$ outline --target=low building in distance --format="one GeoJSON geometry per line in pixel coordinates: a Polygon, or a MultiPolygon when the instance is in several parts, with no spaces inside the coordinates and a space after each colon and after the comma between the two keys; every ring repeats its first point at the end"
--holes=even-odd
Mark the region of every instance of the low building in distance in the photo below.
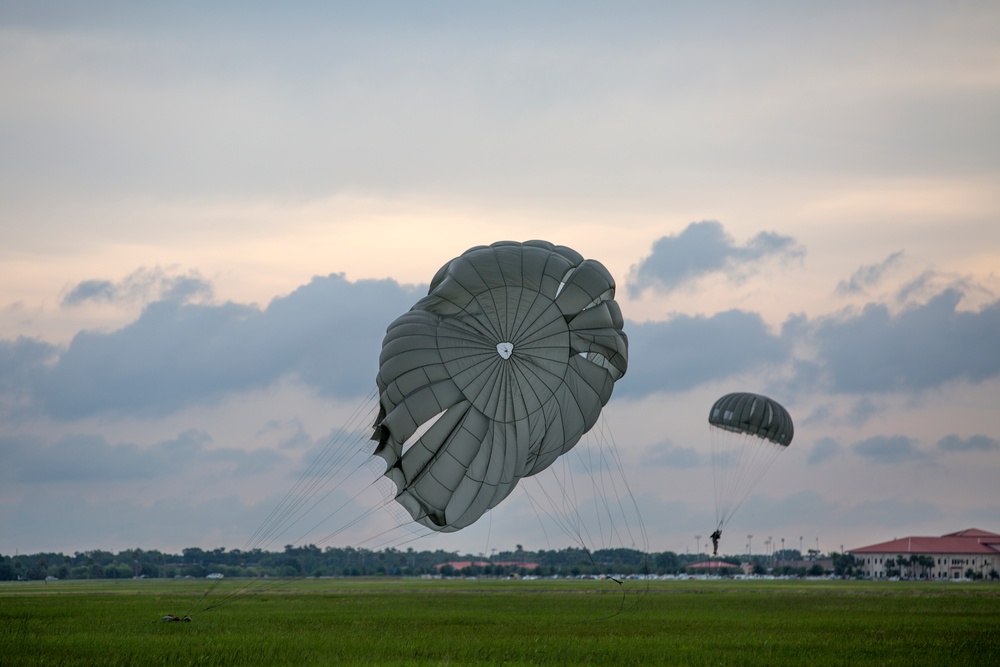
{"type": "Polygon", "coordinates": [[[1000,535],[975,528],[971,528],[939,537],[906,537],[846,551],[854,557],[864,576],[873,579],[897,577],[939,579],[982,578],[1000,578],[1000,535]]]}

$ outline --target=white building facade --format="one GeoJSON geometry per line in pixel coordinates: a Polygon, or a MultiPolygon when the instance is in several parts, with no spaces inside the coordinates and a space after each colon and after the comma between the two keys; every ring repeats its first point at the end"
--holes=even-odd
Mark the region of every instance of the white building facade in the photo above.
{"type": "Polygon", "coordinates": [[[981,578],[988,579],[1000,577],[1000,535],[973,528],[937,537],[907,537],[846,551],[855,557],[857,565],[866,578],[879,579],[893,577],[937,579],[981,578]]]}

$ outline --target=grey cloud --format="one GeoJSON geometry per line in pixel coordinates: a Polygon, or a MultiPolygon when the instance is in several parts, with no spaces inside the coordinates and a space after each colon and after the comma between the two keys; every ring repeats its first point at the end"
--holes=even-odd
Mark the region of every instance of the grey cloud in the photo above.
{"type": "MultiPolygon", "coordinates": [[[[799,425],[840,425],[845,424],[856,427],[860,427],[866,423],[874,416],[882,412],[886,409],[884,405],[877,402],[866,396],[862,396],[850,404],[845,410],[835,405],[827,403],[819,405],[808,414],[795,422],[799,425]]],[[[821,376],[820,368],[816,367],[808,371],[803,370],[804,366],[799,362],[793,365],[800,376],[786,385],[782,390],[790,394],[813,391],[815,384],[821,376]],[[802,374],[813,377],[812,381],[803,381],[802,374]]]]}
{"type": "Polygon", "coordinates": [[[105,481],[135,479],[150,479],[175,473],[200,454],[210,439],[206,434],[194,430],[182,433],[175,439],[161,442],[146,448],[131,443],[111,444],[99,435],[82,434],[64,437],[52,443],[46,443],[37,438],[22,437],[5,439],[0,445],[4,452],[5,465],[1,474],[9,480],[24,483],[34,483],[76,481],[105,481]]]}
{"type": "Polygon", "coordinates": [[[90,302],[137,302],[144,303],[156,300],[183,302],[198,299],[209,299],[213,292],[212,285],[195,271],[180,275],[172,275],[160,267],[150,269],[140,268],[116,283],[108,280],[96,279],[82,281],[72,288],[63,298],[61,303],[65,307],[74,307],[90,302]]]}
{"type": "Polygon", "coordinates": [[[649,456],[648,460],[651,465],[660,465],[672,468],[687,469],[701,466],[706,463],[705,458],[697,451],[694,448],[680,447],[667,443],[652,450],[649,456]]]}
{"type": "Polygon", "coordinates": [[[837,285],[837,292],[843,294],[853,294],[862,293],[878,284],[886,273],[901,261],[903,257],[903,251],[896,251],[877,264],[862,266],[855,271],[848,280],[842,281],[837,285]]]}
{"type": "Polygon", "coordinates": [[[150,480],[180,474],[206,464],[219,464],[237,477],[270,469],[281,457],[271,450],[248,451],[232,448],[208,448],[212,438],[206,433],[192,429],[181,433],[175,438],[144,446],[131,443],[109,443],[103,436],[88,434],[69,435],[50,443],[36,437],[21,436],[0,439],[0,448],[4,453],[4,465],[0,473],[0,478],[19,483],[84,482],[112,482],[134,480],[150,480]]]}
{"type": "Polygon", "coordinates": [[[679,315],[664,322],[628,324],[630,368],[625,377],[617,383],[615,391],[620,394],[629,395],[657,392],[677,392],[686,390],[707,382],[783,363],[790,358],[790,345],[782,336],[772,334],[760,316],[746,311],[731,310],[708,317],[679,315]]]}
{"type": "Polygon", "coordinates": [[[953,290],[979,302],[988,302],[996,299],[996,294],[988,288],[977,282],[973,278],[952,273],[941,272],[933,269],[928,269],[902,286],[896,293],[896,303],[903,304],[928,300],[947,290],[953,290]]]}
{"type": "Polygon", "coordinates": [[[30,385],[39,370],[56,358],[60,350],[58,347],[37,339],[25,337],[19,337],[12,341],[0,340],[0,397],[5,393],[15,402],[19,402],[22,395],[30,385]]]}
{"type": "MultiPolygon", "coordinates": [[[[391,280],[347,281],[341,274],[317,278],[284,297],[274,299],[265,309],[239,304],[194,304],[176,300],[159,300],[147,306],[137,320],[114,332],[83,331],[55,358],[52,347],[24,341],[0,344],[0,364],[17,367],[27,381],[18,389],[33,409],[63,420],[102,414],[164,415],[190,405],[215,402],[231,392],[261,388],[289,376],[325,395],[357,396],[373,388],[381,340],[388,323],[411,306],[417,289],[402,286],[391,280]]],[[[170,281],[170,288],[188,295],[198,285],[179,279],[170,281]]],[[[6,387],[5,403],[12,406],[12,388],[6,387]]]]}
{"type": "Polygon", "coordinates": [[[804,251],[793,238],[772,232],[761,232],[742,246],[737,245],[718,221],[691,222],[680,234],[662,237],[654,243],[651,254],[632,267],[628,287],[629,294],[634,296],[646,288],[656,288],[668,293],[687,282],[712,273],[721,272],[731,279],[741,280],[751,273],[755,264],[771,258],[796,258],[804,256],[804,251]]]}
{"type": "Polygon", "coordinates": [[[147,505],[133,500],[110,500],[90,499],[76,494],[47,488],[29,490],[20,503],[0,506],[0,526],[9,535],[17,535],[19,543],[35,544],[38,550],[65,550],[68,545],[81,545],[85,548],[124,548],[141,545],[145,548],[174,550],[192,546],[210,547],[242,545],[277,502],[277,498],[270,497],[255,505],[247,505],[235,496],[213,499],[200,499],[183,494],[147,505]]]}
{"type": "Polygon", "coordinates": [[[1000,330],[1000,301],[995,301],[978,311],[959,311],[957,307],[963,297],[957,290],[947,289],[925,304],[911,306],[894,315],[883,304],[869,304],[860,313],[821,318],[811,325],[811,338],[816,347],[816,360],[800,365],[797,370],[815,380],[823,379],[834,392],[855,393],[922,390],[939,386],[947,382],[961,379],[978,382],[1000,375],[1000,356],[997,352],[997,334],[1000,330]]]}
{"type": "Polygon", "coordinates": [[[898,436],[874,436],[856,443],[851,447],[855,453],[876,464],[892,464],[913,461],[923,461],[928,459],[927,454],[918,448],[916,441],[906,436],[896,435],[898,436]]]}
{"type": "Polygon", "coordinates": [[[197,462],[221,464],[233,476],[243,476],[266,472],[272,469],[283,460],[283,456],[271,449],[263,449],[248,451],[237,448],[217,448],[204,451],[197,462]]]}
{"type": "MultiPolygon", "coordinates": [[[[854,505],[847,505],[830,499],[814,491],[801,491],[782,498],[773,498],[758,494],[752,495],[741,508],[740,513],[746,518],[752,517],[754,526],[761,530],[774,531],[772,535],[778,536],[786,525],[817,526],[818,517],[822,518],[821,525],[828,528],[868,525],[882,526],[889,530],[908,530],[908,526],[942,518],[945,514],[939,506],[929,501],[892,498],[883,500],[864,501],[854,505]]],[[[790,539],[786,542],[786,548],[798,548],[798,542],[790,539]]],[[[854,544],[844,544],[848,548],[857,548],[864,545],[854,544]]]]}
{"type": "Polygon", "coordinates": [[[971,436],[966,439],[954,434],[942,438],[938,441],[937,446],[941,450],[950,452],[971,451],[1000,451],[1000,440],[981,434],[971,436]]]}
{"type": "MultiPolygon", "coordinates": [[[[739,510],[746,520],[752,517],[753,523],[760,530],[778,530],[784,525],[790,523],[808,525],[815,525],[818,517],[828,517],[836,511],[837,504],[814,491],[801,491],[782,498],[774,498],[758,493],[751,495],[739,510]]],[[[786,548],[794,548],[789,540],[786,548]]]]}
{"type": "Polygon", "coordinates": [[[854,426],[860,426],[868,422],[871,418],[885,409],[868,397],[863,397],[854,402],[848,413],[847,419],[848,423],[854,426]]]}
{"type": "Polygon", "coordinates": [[[837,441],[831,438],[822,438],[813,445],[805,462],[809,465],[817,465],[836,458],[840,454],[841,446],[837,441]]]}
{"type": "MultiPolygon", "coordinates": [[[[61,421],[99,415],[163,416],[192,405],[211,404],[237,392],[261,389],[283,379],[295,380],[325,396],[360,396],[373,389],[381,338],[387,324],[413,304],[419,290],[387,280],[349,282],[341,275],[320,276],[286,296],[274,299],[266,308],[233,303],[214,304],[162,299],[149,304],[135,321],[113,332],[83,331],[64,348],[26,337],[0,343],[0,413],[8,418],[41,413],[61,421]]],[[[955,380],[979,381],[1000,375],[1000,356],[995,354],[996,332],[1000,330],[1000,301],[977,311],[958,311],[961,294],[949,289],[927,302],[893,314],[884,306],[872,303],[860,312],[815,319],[792,315],[775,335],[757,313],[733,309],[710,316],[677,315],[663,322],[628,323],[631,369],[615,388],[619,397],[682,391],[733,376],[784,367],[794,372],[780,392],[789,396],[821,390],[862,394],[845,415],[815,413],[806,419],[839,419],[852,424],[863,423],[882,408],[869,394],[930,388],[955,380]],[[812,359],[794,358],[791,351],[800,345],[812,351],[812,359]]],[[[179,293],[191,293],[180,278],[173,283],[179,293]]]]}
{"type": "Polygon", "coordinates": [[[799,426],[821,424],[834,420],[834,409],[829,405],[824,404],[816,407],[810,413],[799,419],[795,419],[795,424],[799,426]]]}
{"type": "Polygon", "coordinates": [[[295,449],[312,446],[314,442],[311,436],[307,434],[301,420],[297,418],[290,420],[268,420],[262,428],[257,431],[257,436],[268,434],[278,436],[278,449],[295,449]]]}
{"type": "Polygon", "coordinates": [[[114,284],[106,280],[95,280],[86,280],[79,283],[66,294],[62,300],[62,306],[76,306],[88,301],[104,301],[109,302],[114,301],[116,292],[114,284]]]}
{"type": "MultiPolygon", "coordinates": [[[[862,502],[852,508],[849,514],[842,523],[846,525],[860,525],[869,524],[884,525],[898,530],[910,523],[920,523],[940,518],[945,515],[939,506],[925,500],[907,500],[891,498],[887,499],[862,502]]],[[[856,548],[864,545],[852,545],[856,548]]]]}

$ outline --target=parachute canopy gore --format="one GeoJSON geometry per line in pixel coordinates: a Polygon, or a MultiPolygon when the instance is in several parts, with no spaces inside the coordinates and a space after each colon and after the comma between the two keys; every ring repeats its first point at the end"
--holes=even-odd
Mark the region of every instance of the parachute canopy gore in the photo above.
{"type": "Polygon", "coordinates": [[[387,462],[386,476],[396,484],[396,500],[419,523],[435,531],[452,532],[470,525],[508,496],[521,479],[541,472],[573,447],[594,426],[617,381],[627,370],[628,348],[621,311],[614,299],[614,279],[603,265],[568,248],[543,241],[503,242],[474,247],[445,264],[432,279],[427,295],[388,326],[379,361],[378,384],[380,409],[372,439],[379,441],[375,453],[387,462]],[[425,433],[417,434],[418,427],[441,414],[425,433]]]}

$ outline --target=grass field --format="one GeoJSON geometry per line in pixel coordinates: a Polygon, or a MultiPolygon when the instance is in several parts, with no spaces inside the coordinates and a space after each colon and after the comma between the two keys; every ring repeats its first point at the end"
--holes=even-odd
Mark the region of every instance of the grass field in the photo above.
{"type": "Polygon", "coordinates": [[[204,580],[8,582],[0,585],[0,665],[332,665],[336,664],[439,665],[609,664],[614,665],[1000,665],[1000,586],[985,583],[801,581],[655,581],[623,596],[617,583],[594,581],[440,581],[386,580],[299,580],[267,592],[239,597],[213,608],[199,612],[240,582],[227,580],[196,608],[192,623],[162,623],[163,614],[186,614],[208,588],[204,580]]]}

